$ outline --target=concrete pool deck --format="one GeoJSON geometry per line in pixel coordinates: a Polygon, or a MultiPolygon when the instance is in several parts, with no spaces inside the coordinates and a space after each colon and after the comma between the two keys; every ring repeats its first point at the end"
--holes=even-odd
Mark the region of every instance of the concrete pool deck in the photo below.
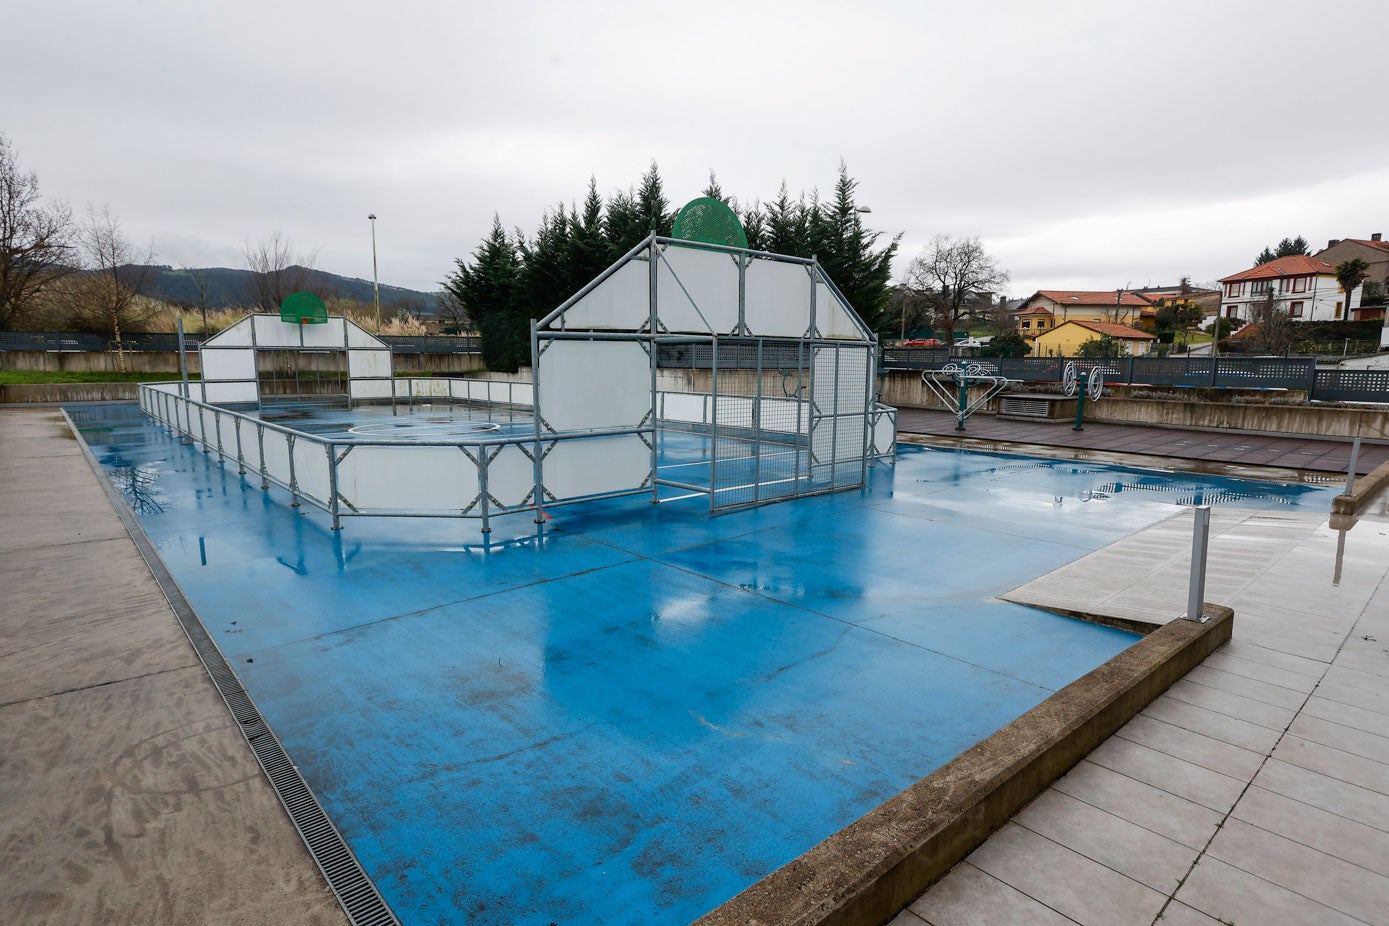
{"type": "MultiPolygon", "coordinates": [[[[964,432],[955,431],[955,415],[940,409],[900,408],[899,431],[904,435],[920,435],[937,445],[1006,450],[1025,454],[1043,446],[1077,452],[1119,453],[1180,460],[1184,471],[1202,472],[1201,463],[1235,475],[1257,475],[1257,470],[1266,467],[1289,471],[1336,473],[1344,479],[1350,456],[1350,440],[1291,435],[1279,436],[1233,431],[1214,431],[1087,422],[1083,431],[1077,432],[1065,423],[1036,422],[1002,419],[992,415],[971,416],[964,432]]],[[[1389,460],[1389,443],[1363,443],[1356,471],[1363,476],[1389,460]]]]}
{"type": "MultiPolygon", "coordinates": [[[[59,711],[20,731],[9,713],[15,706],[13,697],[0,698],[0,755],[6,755],[5,771],[0,772],[0,794],[5,794],[0,826],[5,834],[0,846],[6,847],[0,856],[0,871],[6,872],[0,884],[0,901],[5,909],[24,911],[19,921],[88,921],[100,918],[103,911],[119,911],[120,918],[147,922],[218,921],[341,922],[331,898],[267,788],[259,777],[250,755],[240,754],[240,763],[250,770],[238,773],[236,786],[211,790],[184,789],[172,798],[171,810],[156,808],[152,813],[145,809],[146,828],[173,831],[181,826],[183,835],[154,856],[154,865],[162,870],[165,858],[195,858],[224,869],[211,878],[190,862],[183,871],[159,870],[157,877],[166,879],[171,886],[161,888],[158,881],[144,880],[143,883],[126,883],[119,891],[108,887],[108,880],[123,877],[117,855],[107,855],[98,844],[86,874],[91,879],[92,891],[105,906],[80,908],[62,905],[44,913],[42,908],[18,906],[10,898],[44,883],[63,884],[65,856],[73,856],[75,844],[69,844],[73,831],[53,824],[85,811],[93,803],[91,792],[103,798],[111,789],[102,790],[100,778],[90,786],[97,791],[57,787],[58,777],[43,768],[56,768],[58,763],[49,763],[49,766],[11,762],[9,758],[17,753],[11,741],[17,737],[24,740],[25,755],[73,748],[67,740],[74,738],[73,719],[59,711]],[[246,827],[240,820],[254,819],[261,844],[243,852],[241,847],[229,846],[224,826],[246,827]],[[29,795],[30,799],[41,804],[50,822],[36,824],[32,818],[23,818],[21,802],[13,797],[29,795]],[[192,893],[206,905],[205,911],[184,907],[156,906],[171,896],[185,900],[192,893]],[[22,854],[24,867],[14,867],[13,858],[22,854]],[[253,906],[276,900],[278,907],[253,906]],[[23,827],[27,844],[15,836],[23,827]],[[180,821],[187,816],[194,824],[185,824],[180,821]]],[[[32,572],[35,582],[39,576],[21,556],[28,550],[115,541],[125,536],[118,519],[107,525],[105,515],[110,511],[76,444],[68,438],[60,418],[53,411],[0,413],[0,493],[5,497],[0,523],[9,529],[0,533],[0,572],[4,575],[7,589],[24,589],[20,579],[32,572]],[[64,500],[78,493],[90,491],[98,505],[89,497],[80,504],[64,500]],[[41,414],[57,418],[58,424],[45,427],[41,414]],[[50,492],[42,485],[48,481],[57,483],[50,492]],[[19,516],[29,511],[26,521],[19,516]],[[75,455],[73,460],[59,459],[75,455]]],[[[154,605],[162,605],[164,620],[174,639],[184,647],[184,656],[181,662],[176,658],[166,667],[132,667],[137,657],[121,650],[112,650],[110,639],[92,633],[90,627],[82,625],[81,615],[71,616],[72,608],[66,604],[59,609],[59,600],[52,589],[61,588],[66,598],[76,594],[72,590],[85,582],[91,582],[93,590],[81,598],[86,610],[82,613],[111,612],[110,602],[120,596],[113,593],[112,576],[125,576],[124,582],[153,582],[139,558],[107,563],[106,549],[81,549],[80,555],[71,558],[58,578],[41,587],[22,602],[7,591],[4,611],[4,637],[13,638],[18,630],[32,636],[37,636],[23,622],[39,623],[55,632],[90,638],[82,641],[90,646],[88,661],[94,665],[113,652],[112,659],[123,659],[126,664],[104,677],[49,685],[54,690],[21,697],[21,705],[31,701],[51,701],[60,705],[61,699],[82,693],[63,691],[73,687],[115,690],[124,685],[153,685],[153,678],[189,672],[194,689],[202,688],[203,700],[222,713],[209,712],[208,730],[215,730],[220,719],[227,742],[218,747],[227,751],[227,761],[218,765],[223,773],[233,768],[237,759],[233,748],[239,737],[163,601],[154,602],[149,615],[150,620],[158,622],[159,610],[154,605]]],[[[1057,810],[1055,807],[1042,822],[1028,817],[1040,813],[1045,801],[1059,801],[1060,784],[1006,826],[968,862],[961,866],[915,905],[934,926],[944,926],[945,923],[1028,921],[1034,914],[1036,922],[1067,922],[1057,918],[1056,909],[1062,908],[1079,922],[1125,922],[1130,920],[1109,916],[1108,908],[1100,906],[1096,914],[1052,899],[1052,909],[1020,907],[1017,917],[1009,913],[1010,906],[951,907],[948,903],[950,891],[960,894],[961,871],[968,875],[972,868],[985,878],[998,877],[984,872],[989,870],[980,855],[1016,829],[1026,829],[1028,833],[1042,832],[1039,838],[1060,845],[1065,839],[1057,834],[1067,831],[1104,841],[1109,833],[1093,821],[1093,815],[1116,812],[1109,806],[1096,810],[1096,805],[1087,805],[1090,809],[1065,804],[1057,810]],[[1049,830],[1046,821],[1051,820],[1056,824],[1049,830]]],[[[1259,644],[1242,645],[1242,634],[1236,629],[1236,642],[1215,655],[1197,672],[1212,671],[1258,682],[1265,674],[1274,686],[1297,692],[1298,688],[1291,684],[1301,674],[1285,664],[1283,649],[1259,644]],[[1292,673],[1291,680],[1276,674],[1279,669],[1292,673]],[[1254,668],[1243,664],[1253,662],[1254,668]]],[[[1359,656],[1358,669],[1352,660],[1341,664],[1335,684],[1354,687],[1357,682],[1368,693],[1363,701],[1381,700],[1387,695],[1384,687],[1364,687],[1384,682],[1389,673],[1380,644],[1379,657],[1373,655],[1373,644],[1362,642],[1361,647],[1370,647],[1370,653],[1351,653],[1359,656]],[[1379,665],[1378,674],[1367,673],[1380,681],[1370,683],[1352,673],[1365,673],[1365,667],[1379,665]]],[[[1370,583],[1374,569],[1357,566],[1343,571],[1341,590],[1368,589],[1362,613],[1368,618],[1362,622],[1366,636],[1375,636],[1369,615],[1379,614],[1379,628],[1389,634],[1383,614],[1389,602],[1385,598],[1382,571],[1377,586],[1370,583]]],[[[1072,862],[1041,873],[1041,881],[1058,889],[1069,888],[1074,893],[1089,898],[1105,892],[1096,890],[1096,884],[1108,886],[1116,882],[1111,877],[1094,880],[1094,872],[1072,862]]],[[[1238,698],[1221,695],[1207,698],[1203,705],[1195,705],[1188,699],[1189,709],[1178,706],[1179,710],[1208,712],[1217,718],[1216,725],[1228,724],[1232,729],[1242,729],[1247,708],[1238,698]]],[[[1359,795],[1362,804],[1356,806],[1369,809],[1356,814],[1363,822],[1373,819],[1373,812],[1379,812],[1378,843],[1373,832],[1368,835],[1358,828],[1349,834],[1382,860],[1387,854],[1381,850],[1387,827],[1383,824],[1383,805],[1389,798],[1359,795]]],[[[110,742],[113,731],[106,727],[91,733],[85,757],[78,757],[71,764],[77,769],[66,774],[96,775],[103,765],[101,754],[109,751],[119,753],[110,742]]],[[[1172,817],[1180,824],[1183,819],[1173,808],[1185,808],[1173,800],[1177,796],[1158,787],[1148,787],[1135,804],[1140,810],[1146,805],[1148,816],[1140,819],[1155,827],[1154,818],[1172,817]]],[[[1192,771],[1177,765],[1180,760],[1151,759],[1165,773],[1177,776],[1173,782],[1159,781],[1168,788],[1184,787],[1188,780],[1199,782],[1217,772],[1192,761],[1192,771]]],[[[1073,779],[1088,765],[1099,766],[1103,772],[1123,759],[1108,759],[1108,766],[1098,765],[1116,744],[1138,743],[1139,718],[1085,762],[1063,782],[1073,779]]],[[[6,641],[6,652],[0,653],[0,679],[13,677],[10,666],[42,662],[32,650],[6,641]]],[[[1386,563],[1383,548],[1359,549],[1357,541],[1368,535],[1367,528],[1375,528],[1375,521],[1362,521],[1359,531],[1349,534],[1350,565],[1378,555],[1378,563],[1386,563]]],[[[178,697],[157,691],[146,692],[153,707],[141,707],[142,718],[154,713],[157,718],[171,707],[163,702],[171,700],[178,706],[178,697]]],[[[988,905],[999,892],[986,886],[976,889],[970,880],[966,899],[988,905]]],[[[1283,921],[1295,922],[1302,908],[1280,895],[1283,905],[1272,912],[1283,921]]],[[[167,754],[143,755],[135,750],[136,763],[141,768],[152,763],[158,768],[161,762],[174,762],[167,754]]],[[[1180,902],[1171,904],[1162,922],[1183,922],[1178,916],[1191,914],[1180,902]]],[[[1213,675],[1200,685],[1220,690],[1216,682],[1244,686],[1244,682],[1213,675]]],[[[1246,625],[1262,604],[1239,605],[1240,619],[1246,625]]],[[[1364,905],[1377,904],[1382,895],[1372,892],[1378,882],[1370,882],[1369,891],[1358,901],[1364,905]]],[[[121,724],[136,727],[125,714],[131,713],[128,705],[112,707],[119,714],[118,733],[121,724]]],[[[1332,789],[1329,800],[1347,800],[1346,793],[1354,797],[1358,792],[1336,791],[1336,782],[1326,786],[1332,789]]],[[[1242,918],[1226,917],[1242,923],[1266,918],[1258,910],[1250,910],[1242,918]]],[[[1339,702],[1325,680],[1322,683],[1331,712],[1339,702]]],[[[1314,745],[1317,738],[1309,730],[1284,739],[1300,739],[1314,745]]],[[[1227,755],[1229,750],[1222,750],[1217,736],[1215,745],[1197,740],[1195,742],[1214,752],[1227,755]]],[[[1267,765],[1279,763],[1298,767],[1296,755],[1286,761],[1277,754],[1267,765]]],[[[1120,863],[1104,860],[1095,864],[1102,874],[1120,863]]],[[[1324,542],[1319,554],[1314,544],[1301,551],[1312,556],[1325,555],[1324,542]]],[[[1305,703],[1298,717],[1308,713],[1308,723],[1319,719],[1305,703]]],[[[114,829],[117,846],[127,841],[120,827],[114,829]]],[[[1345,889],[1352,895],[1364,890],[1357,881],[1345,889]]],[[[1359,737],[1372,748],[1377,741],[1372,733],[1359,737]]],[[[1121,903],[1134,896],[1132,890],[1115,894],[1121,903]]],[[[1365,762],[1389,761],[1389,756],[1375,753],[1378,758],[1365,757],[1365,762]]],[[[1334,916],[1308,919],[1317,922],[1335,922],[1334,916]]],[[[1159,700],[1158,704],[1174,701],[1175,692],[1159,700]]],[[[73,709],[85,714],[90,710],[85,705],[74,705],[73,709]]],[[[919,922],[911,918],[914,914],[903,914],[902,923],[919,922]]],[[[1208,846],[1208,858],[1224,858],[1208,846]]],[[[81,897],[87,887],[72,888],[75,896],[81,897]]],[[[1333,728],[1340,722],[1321,721],[1322,727],[1333,728]]],[[[1200,898],[1180,896],[1179,901],[1193,902],[1200,898]]],[[[1017,900],[1011,894],[1004,895],[1005,904],[1017,900]]],[[[1314,530],[1306,539],[1308,543],[1318,539],[1314,530]]],[[[1326,596],[1317,594],[1315,603],[1325,603],[1326,596]]],[[[1212,589],[1211,600],[1217,600],[1218,586],[1212,589]]],[[[1167,741],[1154,744],[1177,750],[1167,741]]],[[[1201,803],[1182,797],[1200,810],[1201,803]]],[[[1283,554],[1282,562],[1301,548],[1283,554]]],[[[1081,861],[1093,861],[1081,850],[1081,861]]],[[[136,737],[136,742],[152,736],[152,733],[136,737]]],[[[1378,723],[1383,724],[1385,713],[1381,709],[1378,723]]],[[[1218,879],[1222,885],[1231,882],[1229,877],[1218,879]]],[[[1285,648],[1298,645],[1295,642],[1279,644],[1285,648]]],[[[1118,790],[1121,798],[1133,791],[1118,790]]],[[[1198,881],[1195,876],[1188,879],[1188,886],[1198,881]]],[[[1333,673],[1327,668],[1322,674],[1330,678],[1333,673]]],[[[1377,721],[1361,721],[1362,728],[1377,721]]],[[[1021,891],[1024,899],[1031,899],[1026,890],[1021,891]]],[[[1363,766],[1382,775],[1383,770],[1363,766]]],[[[1046,893],[1033,886],[1032,893],[1046,893]]],[[[1139,902],[1133,909],[1147,909],[1139,902]]],[[[1190,922],[1209,922],[1195,917],[1190,922]]],[[[1311,685],[1299,682],[1302,687],[1310,690],[1311,685]]],[[[1033,864],[1023,857],[1021,865],[1033,864]]],[[[1281,793],[1270,787],[1275,798],[1281,793]]],[[[1252,794],[1262,786],[1248,789],[1252,794]]],[[[177,779],[183,785],[186,775],[177,779]]],[[[1230,744],[1235,750],[1246,748],[1230,744]]],[[[1073,840],[1077,848],[1086,847],[1073,840]]],[[[1235,813],[1235,821],[1244,819],[1235,813]]],[[[183,720],[168,725],[173,728],[183,720]]],[[[1190,731],[1192,737],[1203,735],[1190,731]]],[[[1319,907],[1312,912],[1323,913],[1319,907]]]]}
{"type": "MultiPolygon", "coordinates": [[[[1237,612],[1233,640],[1174,685],[893,920],[892,926],[952,926],[966,923],[1107,924],[1372,924],[1389,922],[1389,518],[1380,513],[1353,524],[1305,514],[1217,511],[1213,516],[1208,601],[1231,605],[1237,612]]],[[[1034,580],[1007,597],[1048,607],[1150,621],[1182,612],[1191,515],[1180,515],[1034,580]]]]}
{"type": "Polygon", "coordinates": [[[0,907],[8,923],[345,923],[344,917],[257,765],[240,733],[58,409],[0,410],[0,832],[0,907]]]}

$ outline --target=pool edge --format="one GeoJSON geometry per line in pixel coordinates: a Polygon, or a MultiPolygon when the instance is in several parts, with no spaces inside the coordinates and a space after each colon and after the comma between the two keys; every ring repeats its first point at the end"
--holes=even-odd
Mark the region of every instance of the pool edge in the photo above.
{"type": "Polygon", "coordinates": [[[877,926],[886,923],[984,841],[993,832],[1202,660],[1230,639],[1235,613],[1228,607],[1205,604],[1206,623],[1176,620],[1164,625],[895,796],[694,922],[699,926],[877,926]]]}
{"type": "Polygon", "coordinates": [[[59,406],[62,417],[107,498],[170,607],[177,622],[282,807],[348,922],[374,926],[399,926],[399,920],[286,751],[242,684],[240,679],[163,562],[140,523],[105,471],[65,407],[59,406]]]}

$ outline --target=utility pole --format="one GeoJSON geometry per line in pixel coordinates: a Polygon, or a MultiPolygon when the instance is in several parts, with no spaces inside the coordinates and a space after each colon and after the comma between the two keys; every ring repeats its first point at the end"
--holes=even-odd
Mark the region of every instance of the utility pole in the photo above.
{"type": "Polygon", "coordinates": [[[373,283],[375,310],[377,325],[377,335],[381,332],[382,324],[377,267],[377,261],[375,227],[376,216],[373,212],[368,217],[371,223],[372,252],[373,268],[373,283]]]}

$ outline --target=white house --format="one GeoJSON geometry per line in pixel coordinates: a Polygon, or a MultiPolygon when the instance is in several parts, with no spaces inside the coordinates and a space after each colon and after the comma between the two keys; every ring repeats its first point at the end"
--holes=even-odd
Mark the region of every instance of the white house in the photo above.
{"type": "Polygon", "coordinates": [[[1256,309],[1266,304],[1271,291],[1274,306],[1296,320],[1309,321],[1350,320],[1359,304],[1362,287],[1352,293],[1349,307],[1337,279],[1334,266],[1323,259],[1301,255],[1297,255],[1278,259],[1221,279],[1222,289],[1221,316],[1250,321],[1256,309]]]}

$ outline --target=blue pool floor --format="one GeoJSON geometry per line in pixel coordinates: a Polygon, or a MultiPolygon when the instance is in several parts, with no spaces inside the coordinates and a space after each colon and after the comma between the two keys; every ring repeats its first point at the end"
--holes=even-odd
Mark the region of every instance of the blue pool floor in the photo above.
{"type": "MultiPolygon", "coordinates": [[[[131,506],[166,564],[386,899],[405,923],[683,923],[695,918],[834,832],[1134,642],[1128,634],[993,599],[1001,593],[1176,512],[1176,502],[1234,502],[1246,507],[1327,509],[1334,490],[1207,477],[1173,476],[1091,464],[903,447],[895,466],[875,467],[867,488],[711,517],[704,498],[660,504],[628,498],[557,509],[542,529],[524,515],[499,518],[485,541],[475,521],[361,518],[333,533],[327,515],[235,473],[124,405],[70,410],[84,437],[131,506]]],[[[701,438],[670,434],[661,446],[671,462],[699,460],[701,438]]]]}

